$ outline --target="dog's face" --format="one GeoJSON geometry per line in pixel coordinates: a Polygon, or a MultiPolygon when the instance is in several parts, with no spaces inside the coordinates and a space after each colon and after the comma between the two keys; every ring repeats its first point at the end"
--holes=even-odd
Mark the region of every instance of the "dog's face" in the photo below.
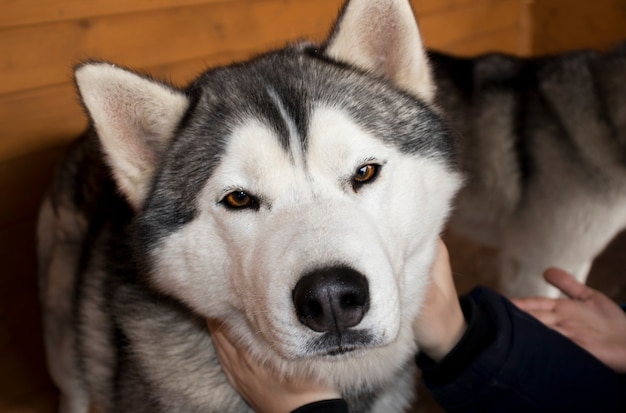
{"type": "Polygon", "coordinates": [[[391,376],[414,350],[411,325],[424,295],[437,238],[460,180],[450,166],[451,142],[437,115],[427,106],[433,90],[408,1],[354,1],[348,4],[332,37],[322,51],[304,45],[272,53],[247,63],[206,72],[184,93],[104,63],[84,66],[77,70],[78,83],[119,187],[137,212],[139,250],[145,254],[151,280],[158,288],[180,300],[202,316],[223,320],[255,356],[287,375],[314,375],[344,387],[391,376]],[[366,25],[364,18],[395,21],[390,27],[409,24],[400,40],[396,34],[383,35],[390,23],[366,25]],[[407,56],[378,58],[393,47],[407,52],[407,56]],[[356,46],[355,33],[366,33],[356,46]]]}

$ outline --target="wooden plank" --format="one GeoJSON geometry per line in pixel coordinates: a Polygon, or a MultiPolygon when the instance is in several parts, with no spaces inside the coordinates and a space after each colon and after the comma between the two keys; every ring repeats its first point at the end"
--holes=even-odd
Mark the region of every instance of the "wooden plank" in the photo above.
{"type": "Polygon", "coordinates": [[[228,2],[147,12],[140,14],[122,15],[9,29],[3,30],[0,39],[0,93],[6,93],[63,83],[68,80],[68,66],[88,57],[105,59],[135,67],[147,67],[221,53],[246,50],[262,50],[304,37],[322,38],[327,31],[342,0],[317,0],[313,2],[285,2],[281,0],[267,0],[250,2],[228,2]]]}
{"type": "Polygon", "coordinates": [[[523,36],[518,27],[511,27],[499,30],[494,32],[477,35],[466,38],[454,43],[445,46],[441,51],[460,56],[473,56],[484,53],[493,52],[498,52],[519,55],[525,55],[525,51],[523,47],[521,36],[523,36]]]}
{"type": "Polygon", "coordinates": [[[503,0],[499,1],[474,1],[470,6],[451,10],[446,13],[430,15],[420,21],[420,25],[427,47],[442,49],[475,35],[491,33],[499,30],[518,25],[519,21],[520,7],[519,0],[503,0]]]}
{"type": "Polygon", "coordinates": [[[533,53],[538,54],[555,53],[578,48],[589,48],[606,49],[626,40],[626,4],[624,0],[604,0],[586,1],[556,0],[544,0],[532,3],[533,31],[533,53]]]}
{"type": "Polygon", "coordinates": [[[520,55],[525,56],[532,56],[532,37],[534,24],[532,14],[532,8],[535,2],[531,0],[520,0],[519,23],[520,39],[520,55]]]}
{"type": "MultiPolygon", "coordinates": [[[[79,102],[79,98],[73,84],[66,84],[0,96],[0,162],[22,157],[29,154],[49,150],[66,144],[85,129],[87,125],[87,119],[79,102]]],[[[165,65],[160,65],[144,70],[157,78],[170,81],[177,85],[185,85],[206,68],[224,64],[243,59],[253,54],[252,50],[238,53],[227,53],[165,65]]],[[[68,67],[68,73],[72,68],[68,67]]]]}
{"type": "MultiPolygon", "coordinates": [[[[260,50],[281,45],[286,41],[305,37],[324,38],[342,0],[320,0],[313,2],[287,2],[276,0],[269,0],[262,2],[228,2],[153,11],[137,14],[96,17],[92,19],[4,29],[0,39],[0,94],[59,84],[69,81],[67,67],[89,57],[105,59],[135,67],[144,67],[190,59],[229,51],[260,50]]],[[[506,26],[516,18],[517,10],[511,6],[517,4],[518,0],[476,0],[466,7],[457,7],[444,12],[426,15],[420,22],[427,40],[435,46],[453,42],[472,34],[477,30],[490,31],[506,26]]],[[[450,0],[452,5],[465,4],[454,2],[459,0],[450,0]]]]}
{"type": "Polygon", "coordinates": [[[17,158],[32,153],[44,151],[60,145],[68,143],[70,138],[75,136],[86,127],[87,121],[72,83],[30,91],[0,96],[0,162],[17,158]]]}
{"type": "MultiPolygon", "coordinates": [[[[4,28],[91,18],[98,16],[107,16],[119,14],[133,13],[214,3],[233,3],[237,1],[249,4],[255,0],[135,0],[131,1],[125,0],[92,0],[88,2],[81,0],[42,0],[26,2],[22,2],[11,0],[0,0],[0,28],[4,28]]],[[[416,13],[420,15],[469,5],[474,0],[412,0],[413,7],[416,13]]],[[[302,6],[305,1],[313,5],[318,1],[305,0],[291,0],[292,3],[302,6]]]]}
{"type": "MultiPolygon", "coordinates": [[[[444,13],[452,10],[464,8],[474,3],[477,0],[410,0],[415,14],[420,18],[431,13],[444,13]]],[[[489,0],[493,3],[494,2],[502,1],[504,0],[489,0]]]]}
{"type": "Polygon", "coordinates": [[[93,17],[146,11],[220,2],[234,2],[243,0],[135,0],[131,1],[125,0],[93,0],[89,1],[79,0],[46,0],[28,1],[0,0],[0,8],[2,12],[0,16],[0,28],[22,26],[53,22],[83,19],[93,17]]]}

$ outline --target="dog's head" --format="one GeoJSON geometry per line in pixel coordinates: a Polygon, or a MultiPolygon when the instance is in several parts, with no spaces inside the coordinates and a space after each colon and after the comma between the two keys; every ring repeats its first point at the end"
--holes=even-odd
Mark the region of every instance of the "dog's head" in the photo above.
{"type": "Polygon", "coordinates": [[[451,163],[452,142],[431,104],[435,90],[410,4],[405,0],[353,0],[346,5],[327,43],[323,46],[297,45],[239,64],[207,71],[183,91],[102,62],[77,68],[77,83],[119,188],[137,214],[138,250],[145,255],[151,281],[162,291],[182,301],[200,315],[223,320],[258,358],[287,374],[314,375],[343,386],[390,377],[414,350],[411,326],[425,292],[437,238],[460,180],[451,163]]]}

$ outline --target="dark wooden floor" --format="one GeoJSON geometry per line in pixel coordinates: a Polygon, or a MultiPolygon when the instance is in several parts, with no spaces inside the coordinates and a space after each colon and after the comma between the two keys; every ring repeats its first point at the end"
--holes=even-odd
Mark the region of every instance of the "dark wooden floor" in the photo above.
{"type": "MultiPolygon", "coordinates": [[[[56,393],[47,376],[43,354],[39,310],[36,295],[36,289],[34,253],[23,254],[32,244],[33,224],[26,224],[16,234],[13,242],[7,245],[0,245],[0,249],[6,254],[7,261],[12,263],[2,275],[2,281],[0,285],[0,412],[29,413],[46,413],[55,411],[56,393]],[[15,256],[27,257],[16,262],[15,256]]],[[[495,264],[497,251],[486,249],[456,236],[447,236],[446,240],[450,250],[456,282],[461,293],[467,291],[477,284],[494,286],[496,278],[495,264]]],[[[620,302],[626,302],[626,235],[621,234],[595,262],[589,281],[590,285],[601,290],[620,302]]],[[[420,406],[414,412],[425,413],[441,412],[428,397],[422,394],[420,406]]]]}

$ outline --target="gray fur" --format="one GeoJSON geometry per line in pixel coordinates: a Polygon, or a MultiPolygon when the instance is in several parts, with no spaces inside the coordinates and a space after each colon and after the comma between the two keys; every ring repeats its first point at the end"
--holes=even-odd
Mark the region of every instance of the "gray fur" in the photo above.
{"type": "Polygon", "coordinates": [[[451,227],[471,237],[501,248],[502,290],[513,296],[554,294],[555,290],[546,288],[540,274],[549,266],[559,266],[574,273],[584,282],[593,259],[626,224],[626,109],[626,52],[622,47],[607,53],[585,51],[527,59],[498,54],[492,54],[470,59],[462,59],[431,52],[431,59],[438,89],[437,100],[451,126],[457,131],[456,140],[461,166],[468,178],[457,199],[451,227]]]}

